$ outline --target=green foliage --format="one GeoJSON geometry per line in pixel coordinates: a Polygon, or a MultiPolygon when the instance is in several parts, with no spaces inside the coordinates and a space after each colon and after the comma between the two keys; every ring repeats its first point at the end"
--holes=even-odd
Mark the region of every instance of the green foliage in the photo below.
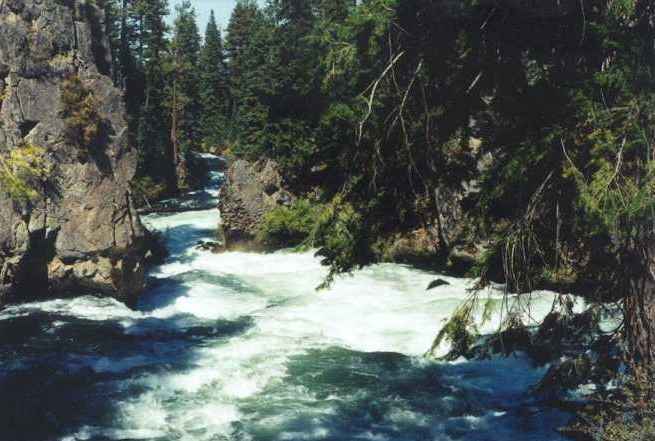
{"type": "Polygon", "coordinates": [[[270,118],[270,106],[267,101],[272,89],[272,75],[274,70],[272,28],[269,21],[253,1],[240,1],[235,8],[229,23],[226,41],[226,51],[229,57],[230,93],[232,99],[231,120],[234,147],[233,151],[237,156],[252,160],[261,157],[266,148],[267,140],[267,129],[270,118]]]}
{"type": "Polygon", "coordinates": [[[9,93],[8,88],[6,85],[3,85],[3,88],[0,89],[0,108],[1,108],[3,101],[7,99],[8,93],[9,93]]]}
{"type": "Polygon", "coordinates": [[[228,133],[228,117],[230,106],[228,83],[228,74],[221,34],[217,27],[213,10],[207,26],[204,40],[204,44],[201,50],[199,66],[200,72],[200,98],[202,106],[201,126],[203,146],[207,149],[222,147],[226,144],[228,133]]]}
{"type": "Polygon", "coordinates": [[[496,353],[503,353],[507,355],[517,350],[524,350],[530,336],[522,317],[530,317],[529,305],[524,309],[520,296],[512,298],[498,299],[492,296],[480,297],[480,293],[474,290],[471,294],[448,319],[436,337],[428,354],[434,356],[438,354],[439,347],[447,341],[450,345],[449,351],[441,358],[451,361],[461,357],[470,358],[475,352],[491,350],[496,353]],[[499,328],[490,336],[486,336],[482,339],[480,327],[490,322],[493,317],[497,317],[500,312],[502,319],[499,328]]]}
{"type": "Polygon", "coordinates": [[[165,58],[168,45],[166,38],[167,27],[165,23],[165,17],[168,13],[167,1],[162,0],[137,0],[134,6],[139,32],[135,50],[138,61],[142,66],[144,81],[143,99],[140,104],[136,134],[136,142],[139,152],[139,166],[137,172],[138,176],[150,176],[154,181],[166,183],[169,194],[175,193],[177,187],[176,170],[170,142],[171,125],[168,104],[167,85],[169,78],[166,73],[165,58]]]}
{"type": "Polygon", "coordinates": [[[249,44],[252,33],[252,27],[254,22],[260,13],[256,2],[252,0],[239,0],[236,5],[231,15],[227,30],[227,34],[225,48],[227,57],[229,60],[230,78],[232,91],[238,92],[243,85],[243,76],[246,71],[242,65],[244,53],[249,44]]]}
{"type": "Polygon", "coordinates": [[[258,240],[263,243],[274,248],[285,247],[292,247],[300,245],[304,243],[311,247],[312,238],[316,225],[317,220],[324,208],[321,205],[306,199],[298,199],[289,206],[279,206],[265,214],[262,224],[259,226],[258,240]]]}
{"type": "Polygon", "coordinates": [[[190,1],[186,0],[176,6],[176,17],[173,29],[173,38],[171,42],[171,76],[169,80],[167,103],[170,109],[174,133],[172,141],[177,146],[180,154],[198,148],[201,141],[201,129],[200,125],[202,110],[200,88],[201,73],[199,68],[200,46],[201,39],[196,23],[196,15],[190,1]]]}
{"type": "Polygon", "coordinates": [[[371,261],[370,246],[366,243],[368,239],[365,233],[362,216],[349,204],[336,196],[322,211],[317,220],[313,235],[313,243],[320,248],[316,254],[322,258],[322,263],[330,268],[330,272],[324,283],[318,288],[325,288],[332,282],[337,274],[348,272],[371,261]]]}
{"type": "Polygon", "coordinates": [[[575,178],[580,194],[580,205],[599,229],[606,231],[616,237],[630,237],[639,226],[650,221],[655,210],[655,165],[652,160],[651,148],[646,131],[655,121],[650,109],[655,109],[655,104],[650,96],[643,99],[629,97],[629,102],[617,109],[594,109],[585,125],[588,129],[587,137],[592,142],[590,167],[593,171],[587,178],[571,161],[567,170],[575,178]]]}
{"type": "Polygon", "coordinates": [[[167,187],[164,183],[155,181],[151,176],[141,176],[133,179],[130,184],[131,184],[132,193],[136,203],[140,206],[149,206],[152,202],[160,200],[167,196],[167,187]]]}
{"type": "Polygon", "coordinates": [[[0,185],[1,191],[5,193],[15,202],[25,204],[32,202],[44,196],[44,183],[48,178],[51,171],[45,156],[46,152],[43,148],[29,144],[26,144],[12,149],[5,155],[0,154],[0,185]]]}
{"type": "Polygon", "coordinates": [[[443,342],[447,341],[451,343],[450,357],[446,357],[451,360],[468,353],[471,347],[479,337],[479,335],[473,319],[473,312],[475,305],[475,301],[468,301],[458,308],[455,312],[449,319],[439,333],[432,345],[430,352],[434,352],[443,342]]]}
{"type": "Polygon", "coordinates": [[[315,131],[310,127],[305,122],[293,119],[285,119],[268,126],[267,152],[272,155],[281,166],[289,180],[299,180],[303,177],[308,175],[307,167],[313,165],[313,158],[318,149],[318,141],[316,138],[315,131]]]}
{"type": "Polygon", "coordinates": [[[81,155],[85,158],[88,153],[104,147],[104,121],[98,112],[99,104],[92,91],[83,84],[78,75],[72,75],[62,82],[61,89],[61,105],[60,116],[64,119],[65,129],[65,135],[67,142],[79,149],[81,155]]]}

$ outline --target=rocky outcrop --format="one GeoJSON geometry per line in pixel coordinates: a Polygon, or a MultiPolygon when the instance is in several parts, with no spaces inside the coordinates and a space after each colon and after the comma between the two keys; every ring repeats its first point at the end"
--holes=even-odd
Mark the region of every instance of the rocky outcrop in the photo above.
{"type": "Polygon", "coordinates": [[[414,264],[419,264],[432,261],[438,252],[438,244],[437,233],[434,228],[421,227],[414,230],[396,234],[387,241],[384,242],[382,248],[376,252],[379,256],[379,260],[392,262],[414,264]]]}
{"type": "Polygon", "coordinates": [[[397,232],[377,244],[374,249],[378,260],[383,261],[410,264],[418,266],[446,268],[455,273],[464,274],[477,262],[482,251],[482,246],[476,243],[472,243],[470,238],[466,236],[466,228],[468,220],[462,207],[463,199],[469,194],[468,183],[463,183],[460,191],[435,191],[433,195],[436,214],[432,207],[428,214],[424,214],[423,224],[412,229],[397,232]]]}
{"type": "Polygon", "coordinates": [[[48,190],[28,206],[14,202],[0,188],[0,302],[27,300],[65,291],[102,293],[124,300],[133,300],[142,287],[144,278],[145,232],[133,208],[128,185],[136,170],[136,151],[129,146],[122,96],[108,77],[111,66],[108,47],[104,34],[104,14],[95,2],[42,0],[8,0],[0,2],[0,155],[26,144],[41,146],[47,152],[45,160],[50,163],[52,172],[48,179],[48,190]],[[78,148],[67,142],[65,122],[60,116],[62,83],[72,76],[78,76],[86,88],[93,91],[107,136],[101,148],[85,159],[80,158],[78,148]]]}
{"type": "Polygon", "coordinates": [[[231,249],[243,247],[260,247],[256,242],[257,231],[265,214],[277,206],[291,204],[295,199],[294,195],[285,189],[283,179],[275,162],[268,159],[263,159],[253,163],[239,159],[231,163],[226,174],[226,181],[221,191],[219,206],[221,217],[219,228],[220,239],[224,247],[231,249]]]}

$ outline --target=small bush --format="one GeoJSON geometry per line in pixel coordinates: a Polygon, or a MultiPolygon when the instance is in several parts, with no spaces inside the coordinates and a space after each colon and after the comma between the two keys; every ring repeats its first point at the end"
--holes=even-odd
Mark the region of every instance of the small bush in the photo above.
{"type": "Polygon", "coordinates": [[[59,115],[64,119],[66,141],[78,148],[82,157],[86,157],[86,154],[91,150],[99,148],[102,143],[104,121],[98,112],[99,105],[91,90],[85,87],[79,77],[75,75],[69,77],[62,83],[61,90],[61,98],[62,108],[59,115]]]}
{"type": "Polygon", "coordinates": [[[271,247],[291,247],[300,245],[312,238],[311,237],[318,217],[323,208],[321,205],[315,204],[306,199],[299,199],[289,206],[279,206],[265,214],[263,221],[258,233],[258,240],[264,244],[271,247]]]}
{"type": "Polygon", "coordinates": [[[7,99],[9,93],[8,88],[3,82],[0,82],[0,109],[5,99],[7,99]]]}
{"type": "Polygon", "coordinates": [[[26,144],[10,150],[6,155],[0,155],[0,189],[16,202],[24,203],[28,203],[37,199],[41,196],[45,181],[48,177],[50,173],[50,168],[45,157],[46,152],[43,148],[29,144],[26,144]]]}

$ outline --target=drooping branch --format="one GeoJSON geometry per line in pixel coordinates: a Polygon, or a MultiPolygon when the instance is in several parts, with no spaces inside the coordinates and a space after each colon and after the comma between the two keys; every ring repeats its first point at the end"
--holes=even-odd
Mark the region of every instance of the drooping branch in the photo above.
{"type": "Polygon", "coordinates": [[[358,145],[361,144],[361,140],[363,135],[363,130],[366,123],[372,114],[373,110],[373,105],[377,89],[380,83],[403,55],[404,55],[404,50],[394,57],[381,74],[363,93],[366,93],[367,90],[372,89],[367,100],[367,111],[365,116],[360,122],[358,132],[358,145]]]}

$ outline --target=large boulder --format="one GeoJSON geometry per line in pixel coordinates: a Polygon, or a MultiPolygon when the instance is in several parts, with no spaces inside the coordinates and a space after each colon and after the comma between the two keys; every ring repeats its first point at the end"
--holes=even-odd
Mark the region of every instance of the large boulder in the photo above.
{"type": "Polygon", "coordinates": [[[133,300],[142,287],[144,278],[145,232],[133,208],[128,185],[136,170],[136,152],[128,143],[126,117],[121,93],[108,77],[111,67],[108,44],[104,35],[104,13],[94,2],[41,0],[9,0],[0,3],[0,154],[4,155],[26,143],[45,148],[52,173],[47,197],[34,202],[28,211],[0,189],[0,303],[29,300],[65,292],[91,292],[114,296],[122,300],[133,300]],[[89,158],[80,158],[79,149],[67,142],[65,122],[60,116],[62,84],[71,76],[79,77],[84,87],[93,91],[107,136],[102,148],[89,158]]]}
{"type": "Polygon", "coordinates": [[[258,229],[266,213],[279,205],[290,205],[295,199],[294,195],[284,188],[284,180],[275,161],[264,159],[252,163],[242,159],[238,159],[231,162],[226,174],[226,181],[221,190],[219,206],[221,217],[221,223],[219,229],[224,247],[229,249],[242,248],[259,248],[256,238],[258,229]]]}

